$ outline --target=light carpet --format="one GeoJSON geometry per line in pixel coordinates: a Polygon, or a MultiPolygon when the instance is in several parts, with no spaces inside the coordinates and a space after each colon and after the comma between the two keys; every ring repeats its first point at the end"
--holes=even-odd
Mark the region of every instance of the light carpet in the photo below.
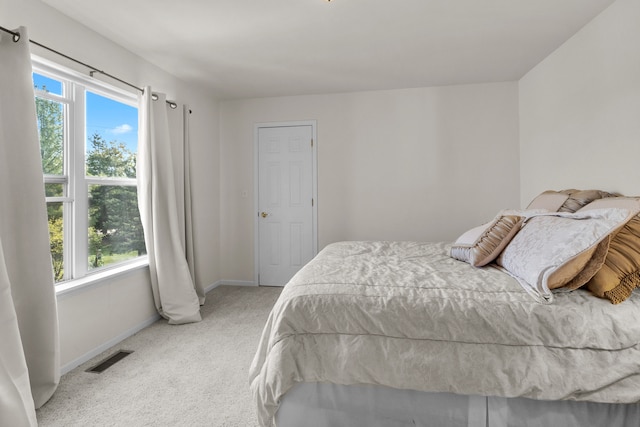
{"type": "Polygon", "coordinates": [[[40,427],[54,426],[258,426],[248,382],[248,369],[257,348],[258,341],[269,312],[283,288],[219,286],[207,294],[206,304],[201,309],[203,320],[199,323],[176,326],[160,320],[63,376],[58,389],[50,401],[36,412],[40,427]],[[133,353],[100,374],[84,372],[119,349],[133,350],[133,353]]]}

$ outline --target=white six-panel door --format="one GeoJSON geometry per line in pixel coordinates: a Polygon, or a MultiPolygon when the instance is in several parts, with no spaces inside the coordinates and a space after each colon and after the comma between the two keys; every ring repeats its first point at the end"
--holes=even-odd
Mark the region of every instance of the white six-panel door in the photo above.
{"type": "Polygon", "coordinates": [[[284,286],[302,266],[312,259],[315,254],[314,242],[313,157],[313,127],[309,125],[295,126],[257,127],[258,169],[258,277],[259,285],[274,286],[284,286]]]}

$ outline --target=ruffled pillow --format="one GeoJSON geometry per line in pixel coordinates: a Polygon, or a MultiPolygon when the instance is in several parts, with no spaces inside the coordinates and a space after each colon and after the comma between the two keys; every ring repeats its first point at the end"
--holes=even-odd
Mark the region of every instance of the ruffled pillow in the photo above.
{"type": "MultiPolygon", "coordinates": [[[[640,216],[635,216],[613,236],[603,266],[587,284],[587,288],[596,296],[610,300],[614,304],[618,304],[630,297],[634,289],[640,286],[640,216]]],[[[638,204],[638,198],[615,197],[595,201],[580,210],[585,211],[613,207],[627,208],[638,204]]]]}
{"type": "Polygon", "coordinates": [[[575,212],[592,202],[599,199],[619,196],[619,194],[607,192],[599,190],[584,190],[568,189],[560,191],[549,190],[542,193],[531,201],[527,209],[545,209],[554,212],[575,212]]]}
{"type": "Polygon", "coordinates": [[[474,228],[461,235],[454,243],[450,250],[450,256],[454,258],[468,263],[475,267],[481,267],[493,261],[507,245],[519,230],[525,218],[524,215],[515,211],[502,211],[490,222],[474,228]]]}

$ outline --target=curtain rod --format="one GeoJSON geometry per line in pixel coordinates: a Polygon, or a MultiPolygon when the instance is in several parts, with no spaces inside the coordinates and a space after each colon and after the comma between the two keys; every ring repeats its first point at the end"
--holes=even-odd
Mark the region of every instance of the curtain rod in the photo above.
{"type": "MultiPolygon", "coordinates": [[[[136,86],[110,74],[93,66],[78,60],[67,55],[42,44],[34,40],[29,39],[29,42],[47,50],[65,58],[79,64],[92,70],[90,73],[91,77],[93,77],[93,73],[97,72],[137,90],[144,94],[144,89],[136,86]]],[[[18,42],[21,36],[19,32],[13,31],[0,26],[0,30],[13,35],[13,41],[18,42]]]]}
{"type": "MultiPolygon", "coordinates": [[[[49,51],[88,68],[91,70],[89,74],[92,78],[96,72],[115,80],[139,91],[144,94],[144,89],[136,86],[130,83],[97,68],[67,55],[29,38],[29,42],[49,51]]],[[[12,35],[14,42],[18,42],[21,37],[20,33],[0,26],[0,30],[12,35]]],[[[166,102],[169,106],[174,109],[178,106],[175,102],[167,100],[166,102]]],[[[156,100],[158,96],[154,96],[156,100]]],[[[191,110],[188,111],[191,115],[191,110]]]]}

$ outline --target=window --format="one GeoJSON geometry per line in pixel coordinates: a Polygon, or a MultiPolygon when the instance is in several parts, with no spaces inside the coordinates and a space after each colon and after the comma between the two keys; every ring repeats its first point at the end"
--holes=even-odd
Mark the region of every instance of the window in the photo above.
{"type": "Polygon", "coordinates": [[[34,60],[34,85],[36,96],[36,106],[49,225],[52,260],[56,283],[81,278],[90,273],[128,262],[146,254],[144,239],[137,202],[136,166],[138,110],[136,96],[94,81],[73,72],[61,70],[51,65],[34,60]]]}

